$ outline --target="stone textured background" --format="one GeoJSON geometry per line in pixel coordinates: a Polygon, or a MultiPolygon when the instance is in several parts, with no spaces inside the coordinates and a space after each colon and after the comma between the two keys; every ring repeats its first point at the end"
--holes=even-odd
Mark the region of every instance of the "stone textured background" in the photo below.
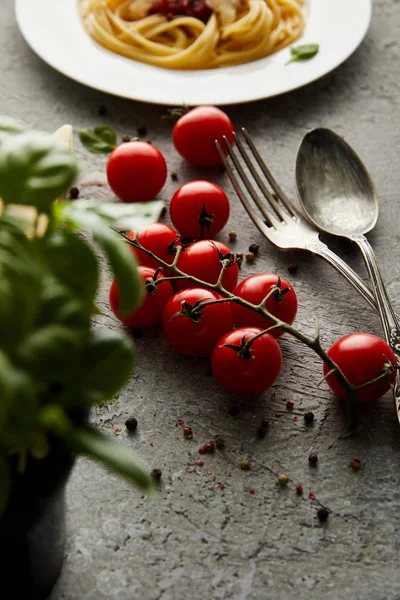
{"type": "MultiPolygon", "coordinates": [[[[134,600],[275,599],[310,599],[392,600],[400,598],[400,580],[398,576],[400,480],[399,430],[389,395],[364,414],[365,426],[355,439],[346,437],[345,416],[324,384],[317,388],[321,375],[321,364],[309,350],[291,339],[280,340],[285,364],[277,385],[256,402],[242,405],[236,417],[228,414],[232,401],[208,375],[207,361],[182,359],[169,350],[159,331],[152,331],[136,342],[138,358],[136,376],[114,404],[94,411],[93,420],[112,437],[114,428],[123,429],[118,441],[138,451],[152,468],[163,469],[161,495],[149,501],[89,460],[79,460],[68,487],[68,537],[64,570],[51,600],[134,600]],[[216,435],[226,438],[226,450],[207,457],[204,468],[192,467],[199,446],[216,435]],[[297,412],[314,411],[317,418],[313,427],[306,427],[301,416],[296,424],[285,408],[287,399],[295,399],[297,412]],[[283,412],[262,442],[254,434],[261,417],[274,415],[283,412]],[[307,499],[309,490],[333,512],[323,527],[316,518],[317,503],[307,499]],[[293,481],[286,489],[279,489],[272,471],[286,472],[293,481]],[[126,417],[136,415],[139,425],[137,433],[129,437],[123,425],[126,417]],[[194,440],[184,440],[177,419],[183,419],[194,429],[194,440]],[[353,455],[361,458],[363,468],[355,474],[348,466],[353,455]],[[319,454],[318,468],[310,468],[307,457],[311,450],[319,454]],[[240,459],[249,457],[252,471],[244,472],[237,467],[240,459]],[[304,485],[305,497],[297,497],[294,486],[298,481],[304,485]]],[[[375,248],[393,300],[400,295],[398,264],[400,255],[398,226],[400,175],[398,154],[400,143],[400,0],[375,0],[372,26],[363,44],[345,64],[316,83],[286,96],[226,109],[237,127],[244,126],[252,133],[280,183],[295,198],[294,169],[296,150],[303,134],[311,127],[328,126],[344,136],[363,158],[376,183],[381,203],[380,221],[369,237],[375,248]]],[[[264,270],[287,275],[287,264],[296,259],[299,272],[290,278],[299,296],[298,328],[311,334],[314,314],[320,318],[324,346],[351,330],[381,334],[379,319],[340,276],[319,259],[303,254],[284,254],[261,239],[236,199],[226,177],[218,171],[204,172],[184,164],[171,145],[171,124],[161,119],[165,108],[112,98],[68,80],[40,61],[25,44],[15,24],[12,0],[3,0],[0,5],[0,111],[49,132],[69,121],[76,130],[106,122],[122,133],[135,134],[136,126],[147,124],[149,137],[166,155],[170,171],[179,173],[179,183],[169,181],[161,196],[167,201],[181,182],[206,175],[226,187],[232,202],[232,217],[220,239],[226,242],[229,229],[238,230],[237,251],[245,251],[250,242],[261,243],[260,255],[255,264],[243,267],[242,276],[264,270]],[[97,115],[100,104],[108,108],[107,117],[97,115]]],[[[90,184],[104,168],[105,158],[88,156],[75,140],[83,165],[81,180],[90,184]]],[[[361,256],[350,244],[329,238],[329,244],[365,277],[361,256]]],[[[110,278],[105,267],[101,303],[104,313],[98,326],[119,327],[108,308],[107,295],[110,278]]],[[[81,196],[112,198],[107,188],[87,185],[81,196]]]]}

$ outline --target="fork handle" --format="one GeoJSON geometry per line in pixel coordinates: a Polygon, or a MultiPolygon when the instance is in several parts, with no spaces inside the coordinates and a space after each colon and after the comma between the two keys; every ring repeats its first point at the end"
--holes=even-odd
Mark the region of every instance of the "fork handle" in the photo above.
{"type": "MultiPolygon", "coordinates": [[[[341,274],[345,277],[345,278],[375,310],[379,312],[379,309],[374,295],[372,291],[364,282],[354,270],[324,243],[319,240],[314,244],[310,245],[307,249],[311,251],[314,254],[323,258],[337,270],[341,274]]],[[[394,316],[399,319],[397,315],[394,316]]]]}

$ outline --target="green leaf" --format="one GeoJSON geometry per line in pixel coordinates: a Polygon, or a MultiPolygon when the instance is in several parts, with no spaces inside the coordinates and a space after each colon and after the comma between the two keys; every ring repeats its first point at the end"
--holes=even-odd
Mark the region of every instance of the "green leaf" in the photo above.
{"type": "Polygon", "coordinates": [[[120,391],[120,390],[132,374],[134,366],[134,350],[132,342],[126,335],[110,330],[96,330],[91,332],[87,345],[83,352],[81,362],[82,367],[81,386],[93,392],[97,392],[99,401],[107,401],[120,391]]]}
{"type": "Polygon", "coordinates": [[[155,488],[150,473],[139,458],[131,451],[126,447],[115,442],[103,436],[92,430],[87,429],[70,429],[64,437],[74,451],[89,455],[102,463],[116,473],[122,476],[144,492],[148,494],[154,493],[155,488]]]}
{"type": "Polygon", "coordinates": [[[288,64],[295,61],[299,61],[308,60],[314,57],[319,51],[319,44],[305,44],[296,47],[292,47],[291,50],[292,57],[290,59],[286,64],[288,64]]]}
{"type": "MultiPolygon", "coordinates": [[[[0,433],[6,420],[9,408],[13,400],[13,367],[8,357],[4,352],[0,350],[0,433]]],[[[0,488],[1,486],[1,477],[0,479],[0,488]]]]}
{"type": "Polygon", "coordinates": [[[117,144],[117,136],[115,131],[111,127],[105,126],[99,126],[93,129],[82,129],[79,133],[79,137],[81,142],[86,149],[93,153],[109,153],[114,150],[117,144]]]}
{"type": "Polygon", "coordinates": [[[11,118],[6,116],[0,115],[0,143],[4,139],[9,135],[14,135],[12,134],[20,133],[26,129],[22,124],[15,120],[11,118]]]}
{"type": "Polygon", "coordinates": [[[39,396],[37,384],[29,374],[21,369],[13,369],[12,376],[12,385],[14,402],[10,405],[7,416],[4,429],[1,433],[1,441],[8,447],[16,446],[20,443],[24,444],[37,425],[39,401],[39,396]]]}
{"type": "Polygon", "coordinates": [[[5,204],[19,204],[35,206],[41,212],[49,213],[53,202],[71,185],[77,174],[77,165],[75,157],[67,147],[49,136],[38,132],[31,131],[7,136],[0,147],[0,194],[5,204]]]}
{"type": "Polygon", "coordinates": [[[92,308],[98,285],[99,275],[99,269],[97,259],[94,253],[88,244],[82,239],[75,234],[64,229],[56,231],[44,240],[47,259],[51,269],[57,279],[69,288],[84,304],[88,305],[92,308]]]}
{"type": "Polygon", "coordinates": [[[65,286],[52,277],[45,277],[43,283],[41,308],[38,320],[38,325],[41,326],[51,323],[57,323],[86,330],[88,330],[90,325],[90,317],[93,312],[93,307],[86,307],[78,298],[73,296],[70,289],[65,286]]]}
{"type": "Polygon", "coordinates": [[[79,367],[80,361],[80,351],[82,347],[82,335],[77,331],[58,324],[50,324],[32,332],[23,342],[20,347],[17,355],[21,365],[32,373],[34,377],[43,381],[50,381],[65,382],[74,378],[74,371],[79,367]]]}
{"type": "Polygon", "coordinates": [[[144,203],[121,203],[117,202],[97,203],[86,200],[79,200],[72,202],[64,202],[57,205],[58,219],[68,219],[74,221],[76,214],[82,212],[98,215],[110,225],[117,229],[126,230],[130,229],[138,232],[159,219],[165,205],[163,201],[152,201],[144,203]]]}
{"type": "Polygon", "coordinates": [[[120,295],[121,309],[121,313],[128,313],[134,310],[142,302],[143,288],[142,282],[137,269],[136,259],[134,254],[120,236],[110,229],[110,228],[99,215],[92,211],[78,210],[69,212],[69,218],[74,220],[75,224],[92,233],[96,242],[100,245],[107,257],[114,274],[118,281],[120,295]]]}
{"type": "Polygon", "coordinates": [[[11,480],[10,468],[7,459],[7,457],[0,453],[0,516],[5,510],[7,506],[10,492],[11,480]]]}

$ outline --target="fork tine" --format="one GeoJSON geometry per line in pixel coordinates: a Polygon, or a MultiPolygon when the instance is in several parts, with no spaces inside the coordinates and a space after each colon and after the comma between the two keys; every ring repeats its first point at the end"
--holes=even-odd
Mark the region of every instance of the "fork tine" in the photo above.
{"type": "Polygon", "coordinates": [[[233,131],[233,136],[240,153],[250,172],[266,199],[277,215],[282,221],[288,222],[290,217],[282,211],[277,202],[271,193],[265,185],[249,156],[248,152],[244,148],[242,143],[238,135],[233,131]]]}
{"type": "Polygon", "coordinates": [[[290,200],[287,197],[275,179],[260,155],[246,129],[242,127],[242,133],[245,138],[247,143],[263,173],[269,182],[275,193],[292,216],[295,217],[297,216],[297,210],[290,200]]]}
{"type": "Polygon", "coordinates": [[[216,140],[216,146],[224,165],[234,189],[245,209],[256,226],[260,231],[263,235],[269,238],[269,228],[259,216],[255,211],[252,205],[248,201],[241,187],[237,178],[226,157],[226,156],[222,150],[220,143],[216,140]]]}
{"type": "MultiPolygon", "coordinates": [[[[279,226],[279,223],[274,215],[268,211],[264,204],[261,200],[255,189],[250,182],[239,161],[232,147],[226,137],[227,136],[223,136],[224,144],[233,162],[241,180],[251,197],[254,201],[267,223],[269,225],[276,228],[279,226]]],[[[239,197],[243,203],[242,197],[239,197]]],[[[226,162],[223,163],[226,167],[226,162]]]]}

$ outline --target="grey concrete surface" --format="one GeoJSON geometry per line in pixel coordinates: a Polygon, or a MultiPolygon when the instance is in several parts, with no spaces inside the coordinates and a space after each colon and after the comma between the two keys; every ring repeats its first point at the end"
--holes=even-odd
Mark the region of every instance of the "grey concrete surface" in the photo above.
{"type": "MultiPolygon", "coordinates": [[[[89,460],[79,460],[68,486],[68,535],[64,568],[51,600],[122,600],[297,599],[399,600],[400,594],[399,560],[400,534],[400,431],[395,418],[390,394],[364,413],[364,427],[355,438],[347,438],[345,416],[324,383],[319,387],[321,363],[309,350],[290,338],[280,340],[285,364],[277,385],[256,402],[243,404],[235,417],[228,413],[232,401],[208,375],[208,361],[182,359],[169,350],[159,331],[150,332],[137,342],[137,374],[114,404],[94,411],[93,419],[110,437],[118,427],[122,434],[115,440],[139,452],[151,468],[163,469],[161,492],[156,499],[148,500],[89,460]],[[205,467],[192,467],[200,445],[217,435],[225,437],[226,450],[205,457],[205,467]],[[307,428],[301,415],[296,423],[286,409],[286,400],[294,398],[297,412],[314,411],[317,421],[307,428]],[[261,417],[274,415],[281,412],[264,440],[256,439],[255,431],[261,417]],[[309,490],[332,511],[325,525],[316,519],[317,503],[308,499],[309,490]],[[124,427],[126,417],[135,415],[139,423],[137,434],[129,436],[124,427]],[[293,482],[282,490],[271,471],[287,473],[293,482]],[[184,440],[178,418],[193,426],[194,440],[184,440]],[[348,464],[353,455],[361,458],[362,470],[353,473],[348,464]],[[319,454],[318,468],[310,468],[307,457],[311,450],[319,454]],[[237,463],[248,456],[252,470],[240,471],[237,463]],[[304,497],[296,496],[295,483],[304,484],[304,497]]],[[[301,137],[311,127],[327,125],[346,137],[363,158],[376,183],[381,203],[380,219],[371,237],[392,297],[400,311],[399,245],[400,51],[400,4],[398,0],[375,0],[372,26],[363,44],[345,64],[316,83],[286,96],[226,109],[238,128],[245,125],[256,139],[282,186],[294,197],[294,160],[301,137]]],[[[50,131],[69,121],[76,130],[106,122],[122,133],[134,134],[137,125],[147,124],[149,138],[165,153],[170,170],[179,173],[179,183],[169,181],[161,195],[167,202],[180,182],[205,175],[226,187],[232,202],[232,216],[220,239],[226,241],[230,228],[239,232],[234,249],[244,252],[251,241],[261,243],[260,256],[252,266],[244,265],[241,276],[265,270],[287,275],[287,265],[296,259],[299,271],[291,279],[299,296],[298,328],[310,334],[314,315],[319,315],[324,346],[352,330],[381,334],[379,319],[341,277],[319,259],[303,254],[284,254],[260,238],[236,199],[226,177],[217,170],[205,172],[185,166],[171,145],[171,124],[161,119],[166,109],[109,97],[72,82],[42,63],[24,43],[14,21],[12,0],[2,0],[0,7],[0,112],[22,119],[36,127],[50,131]],[[108,108],[107,117],[97,115],[100,104],[108,108]]],[[[104,166],[105,158],[88,156],[75,140],[82,162],[81,181],[95,179],[104,166]]],[[[365,277],[361,255],[349,244],[330,239],[328,243],[365,277]]],[[[98,326],[119,327],[108,308],[107,293],[110,277],[105,268],[100,304],[104,310],[98,326]]],[[[84,186],[82,196],[112,198],[106,187],[84,186]]]]}

